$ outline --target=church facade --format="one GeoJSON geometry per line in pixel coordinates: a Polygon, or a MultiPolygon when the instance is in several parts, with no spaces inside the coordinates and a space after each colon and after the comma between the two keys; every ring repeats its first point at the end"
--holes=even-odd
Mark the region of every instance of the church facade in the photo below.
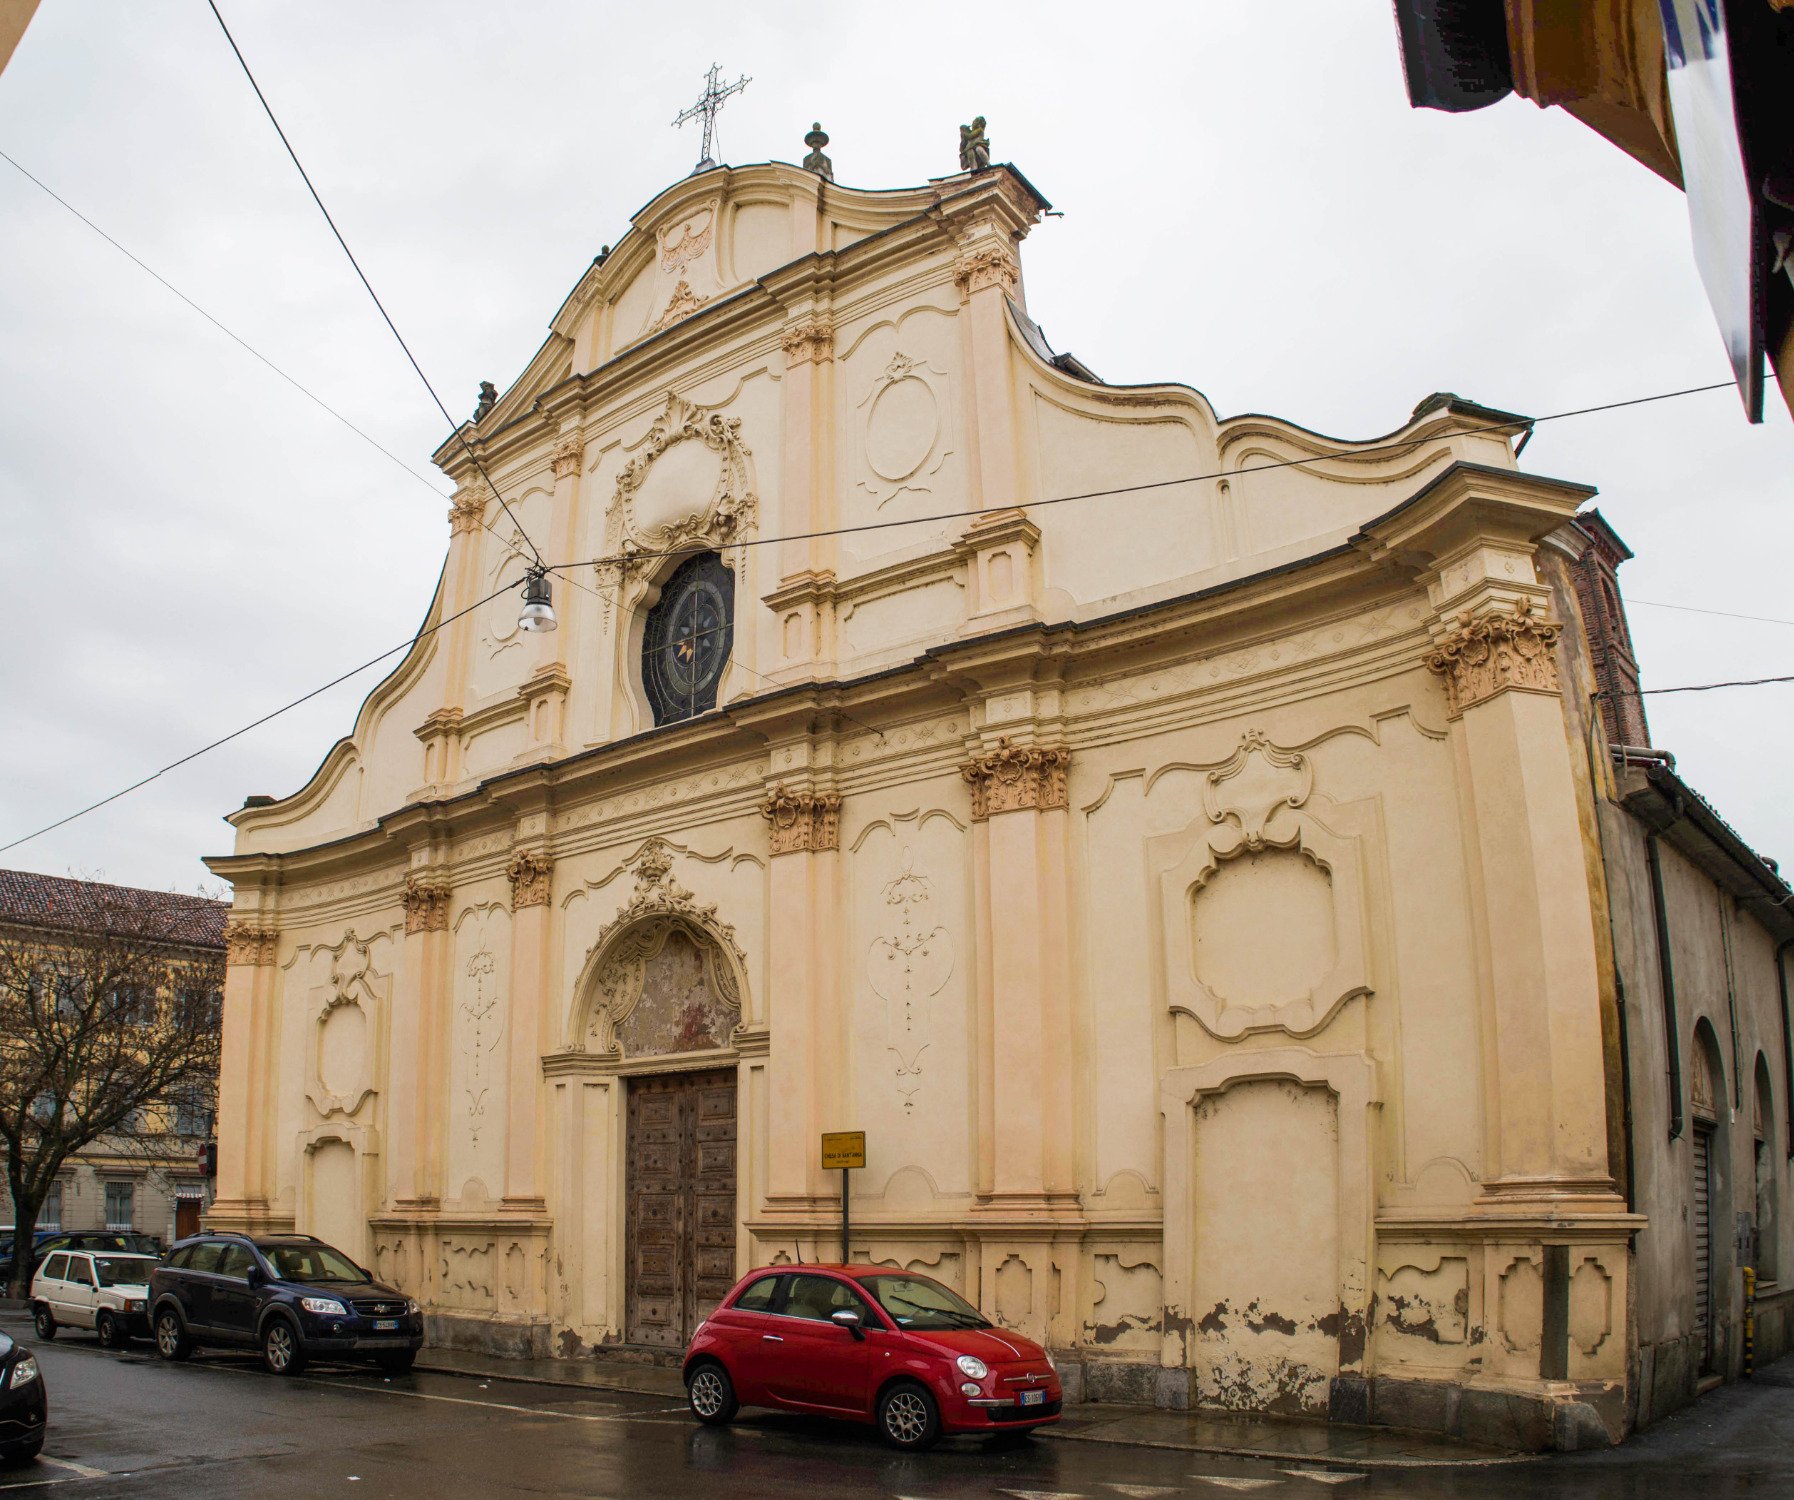
{"type": "Polygon", "coordinates": [[[1635,1239],[1648,1223],[1625,1179],[1626,1083],[1598,812],[1609,778],[1571,570],[1587,488],[1521,471],[1512,416],[1438,395],[1389,436],[1343,442],[1258,414],[1224,418],[1184,385],[1110,386],[1049,346],[1028,314],[1019,246],[1049,205],[1007,166],[876,193],[774,163],[703,171],[661,193],[568,296],[530,368],[464,432],[514,517],[452,442],[436,458],[456,482],[447,559],[423,635],[302,790],[234,812],[235,851],[210,862],[234,887],[215,1225],[317,1232],[425,1302],[435,1339],[535,1354],[678,1345],[748,1266],[840,1256],[840,1175],[821,1168],[822,1131],[864,1130],[867,1162],[852,1181],[853,1257],[926,1270],[1058,1352],[1073,1389],[1097,1396],[1469,1429],[1505,1422],[1530,1442],[1623,1431],[1636,1408],[1635,1239]],[[517,628],[528,535],[554,564],[554,633],[517,628]]]}

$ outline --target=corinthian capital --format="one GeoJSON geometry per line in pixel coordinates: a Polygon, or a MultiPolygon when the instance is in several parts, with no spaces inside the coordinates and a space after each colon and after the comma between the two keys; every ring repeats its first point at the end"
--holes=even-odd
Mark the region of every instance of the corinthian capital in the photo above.
{"type": "Polygon", "coordinates": [[[1553,649],[1562,627],[1537,615],[1530,599],[1522,599],[1512,612],[1455,617],[1427,661],[1428,668],[1443,677],[1447,691],[1450,717],[1458,717],[1466,710],[1508,689],[1557,694],[1560,686],[1553,649]]]}
{"type": "Polygon", "coordinates": [[[511,885],[513,911],[527,907],[548,905],[550,898],[550,889],[553,860],[544,850],[519,850],[511,859],[506,872],[511,885]]]}
{"type": "Polygon", "coordinates": [[[452,891],[447,883],[439,879],[413,874],[408,876],[402,899],[407,934],[447,930],[449,909],[452,891]]]}
{"type": "Polygon", "coordinates": [[[771,790],[761,805],[761,811],[771,825],[771,854],[776,855],[794,852],[838,849],[840,796],[831,793],[789,788],[781,784],[771,790]]]}
{"type": "Polygon", "coordinates": [[[810,362],[825,362],[833,359],[835,330],[832,322],[825,318],[805,318],[790,325],[783,332],[781,342],[788,366],[810,362]]]}
{"type": "Polygon", "coordinates": [[[1031,809],[1064,808],[1067,804],[1066,772],[1069,762],[1069,750],[1063,747],[1017,746],[1006,736],[999,739],[993,748],[979,755],[960,770],[971,791],[973,820],[982,821],[992,814],[1031,809]]]}
{"type": "Polygon", "coordinates": [[[955,262],[953,275],[961,300],[967,300],[974,293],[989,286],[999,286],[1006,294],[1013,293],[1020,279],[1019,265],[1013,252],[1006,246],[988,242],[964,253],[955,262]]]}
{"type": "Polygon", "coordinates": [[[569,477],[577,477],[582,467],[585,446],[582,438],[577,434],[569,434],[561,439],[551,454],[551,466],[554,478],[558,480],[569,477]]]}
{"type": "Polygon", "coordinates": [[[483,485],[474,485],[458,491],[454,497],[448,516],[452,535],[477,530],[483,525],[488,501],[488,493],[483,485]]]}
{"type": "Polygon", "coordinates": [[[224,935],[227,955],[227,964],[270,965],[275,962],[279,931],[272,927],[265,927],[242,921],[227,921],[224,935]]]}

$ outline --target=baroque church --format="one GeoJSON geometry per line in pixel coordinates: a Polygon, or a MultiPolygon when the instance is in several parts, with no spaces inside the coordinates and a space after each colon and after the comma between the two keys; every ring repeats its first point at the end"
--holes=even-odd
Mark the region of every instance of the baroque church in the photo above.
{"type": "MultiPolygon", "coordinates": [[[[896,191],[839,186],[816,159],[703,170],[661,192],[572,288],[531,365],[435,456],[456,484],[445,563],[424,631],[301,790],[233,812],[235,851],[208,863],[234,887],[214,1226],[316,1232],[423,1302],[433,1342],[574,1359],[618,1345],[675,1350],[746,1268],[840,1256],[841,1175],[821,1168],[822,1131],[866,1132],[852,1187],[853,1258],[927,1271],[1057,1352],[1071,1395],[1423,1426],[1560,1447],[1614,1439],[1737,1354],[1729,1229],[1709,1243],[1703,1335],[1685,1216],[1690,1142],[1635,1129],[1632,1092],[1660,1088],[1657,974],[1643,883],[1610,900],[1625,796],[1669,796],[1596,703],[1620,636],[1587,616],[1586,570],[1621,555],[1587,519],[1592,489],[1519,468],[1520,417],[1433,395],[1394,433],[1345,442],[1268,415],[1223,416],[1186,384],[1111,384],[1047,344],[1028,303],[1021,246],[1050,206],[1018,170],[993,164],[896,191]],[[519,629],[530,540],[553,562],[553,632],[519,629]]],[[[1683,1009],[1681,1056],[1725,1107],[1756,1037],[1775,1059],[1775,929],[1738,869],[1732,909],[1738,994],[1729,1034],[1683,1009]]],[[[1721,860],[1688,852],[1688,820],[1650,847],[1710,917],[1721,860]]],[[[1736,1125],[1705,1170],[1744,1208],[1750,1126],[1736,1125]]]]}

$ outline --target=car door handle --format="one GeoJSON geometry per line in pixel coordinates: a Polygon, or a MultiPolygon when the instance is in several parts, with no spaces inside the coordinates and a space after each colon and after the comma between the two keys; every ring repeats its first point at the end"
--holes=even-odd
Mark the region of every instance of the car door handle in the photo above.
{"type": "Polygon", "coordinates": [[[762,1335],[763,1341],[776,1342],[783,1342],[782,1336],[767,1333],[762,1335]]]}

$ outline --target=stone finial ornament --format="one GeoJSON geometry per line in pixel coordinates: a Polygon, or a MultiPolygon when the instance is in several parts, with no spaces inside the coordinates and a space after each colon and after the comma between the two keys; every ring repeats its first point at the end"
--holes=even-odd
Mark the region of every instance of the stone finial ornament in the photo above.
{"type": "Polygon", "coordinates": [[[990,166],[990,147],[986,134],[986,118],[980,115],[974,118],[971,125],[960,125],[960,138],[959,159],[962,171],[982,171],[990,166]]]}
{"type": "Polygon", "coordinates": [[[480,384],[480,396],[472,419],[476,424],[483,420],[495,406],[497,399],[495,383],[483,380],[480,384]]]}
{"type": "Polygon", "coordinates": [[[828,181],[834,181],[832,161],[823,151],[830,138],[822,129],[819,122],[814,122],[811,130],[804,138],[804,143],[811,148],[801,163],[804,169],[814,172],[828,181]]]}

